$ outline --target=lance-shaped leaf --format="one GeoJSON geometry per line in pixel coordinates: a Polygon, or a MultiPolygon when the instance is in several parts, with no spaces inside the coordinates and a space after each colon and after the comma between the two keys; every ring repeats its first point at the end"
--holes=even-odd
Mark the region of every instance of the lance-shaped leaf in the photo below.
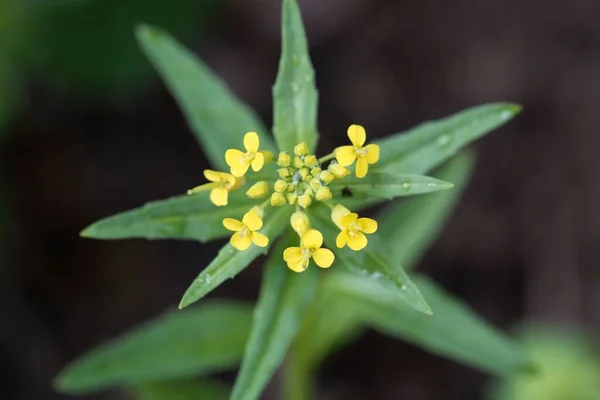
{"type": "Polygon", "coordinates": [[[327,282],[328,289],[341,295],[338,301],[345,301],[352,305],[365,323],[385,333],[398,337],[434,353],[492,373],[501,375],[529,371],[535,367],[522,347],[508,338],[481,319],[467,307],[441,289],[432,282],[423,278],[415,279],[434,310],[436,314],[428,316],[398,304],[389,292],[384,291],[371,280],[349,274],[331,274],[327,282]]]}
{"type": "MultiPolygon", "coordinates": [[[[253,244],[245,251],[240,251],[236,249],[228,242],[219,252],[215,258],[197,277],[186,291],[183,296],[179,305],[179,309],[184,308],[197,301],[217,287],[224,281],[234,277],[250,264],[254,259],[260,255],[265,253],[266,249],[257,246],[253,244]]],[[[269,246],[278,237],[287,225],[291,212],[290,207],[282,207],[271,209],[270,213],[265,216],[265,222],[263,228],[259,231],[270,238],[269,246]]]]}
{"type": "Polygon", "coordinates": [[[284,388],[285,392],[283,397],[287,400],[306,400],[312,398],[311,393],[313,389],[313,376],[317,368],[332,351],[356,338],[363,330],[359,319],[352,305],[345,302],[336,293],[328,291],[326,286],[321,283],[328,278],[321,278],[316,297],[308,310],[299,332],[291,347],[284,372],[285,382],[284,388]]]}
{"type": "Polygon", "coordinates": [[[409,306],[425,314],[432,314],[431,309],[417,287],[399,264],[392,259],[387,247],[376,234],[369,235],[369,242],[367,247],[360,251],[354,251],[346,247],[338,250],[335,243],[339,231],[332,221],[321,211],[316,211],[313,220],[317,229],[323,233],[325,244],[336,254],[336,262],[343,265],[356,274],[367,280],[374,281],[379,288],[388,292],[398,302],[409,306]]]}
{"type": "Polygon", "coordinates": [[[493,103],[468,109],[443,119],[424,123],[406,132],[389,136],[375,142],[379,145],[381,150],[380,160],[373,168],[379,170],[418,174],[426,173],[448,159],[463,147],[503,124],[519,113],[521,109],[519,105],[508,103],[493,103]]]}
{"type": "Polygon", "coordinates": [[[376,218],[379,224],[377,235],[386,240],[387,247],[399,264],[403,265],[405,269],[413,268],[425,252],[436,238],[454,209],[454,207],[466,186],[474,163],[474,156],[467,152],[463,152],[453,158],[433,174],[442,180],[454,183],[454,189],[425,196],[414,197],[391,205],[384,209],[376,218]]]}
{"type": "Polygon", "coordinates": [[[223,217],[240,218],[256,201],[249,200],[242,189],[230,194],[229,203],[226,207],[217,207],[209,201],[208,192],[202,192],[192,195],[183,195],[161,200],[150,202],[141,207],[127,211],[99,220],[82,231],[81,235],[88,238],[103,239],[143,238],[152,239],[190,239],[205,242],[226,236],[228,231],[222,225],[223,217]]]}
{"type": "Polygon", "coordinates": [[[224,385],[215,381],[203,380],[172,380],[174,381],[154,382],[138,386],[132,390],[138,400],[227,400],[229,395],[230,390],[224,385]]]}
{"type": "Polygon", "coordinates": [[[354,176],[349,176],[341,180],[333,182],[330,187],[335,197],[339,198],[344,197],[348,197],[354,202],[370,201],[384,199],[390,199],[402,196],[408,196],[432,192],[449,189],[453,187],[452,183],[445,182],[431,177],[416,175],[391,172],[373,172],[362,178],[357,178],[354,176]]]}
{"type": "Polygon", "coordinates": [[[298,236],[290,230],[278,244],[266,266],[261,286],[258,303],[255,308],[253,322],[250,336],[230,400],[253,400],[258,399],[264,388],[285,356],[290,345],[299,328],[304,315],[314,296],[317,284],[317,266],[311,265],[305,272],[297,273],[290,270],[283,260],[282,255],[285,248],[298,245],[298,236]]]}
{"type": "Polygon", "coordinates": [[[170,312],[123,335],[91,351],[65,368],[56,379],[55,384],[59,390],[70,393],[86,393],[118,385],[136,385],[143,382],[221,371],[234,367],[241,358],[251,325],[251,307],[245,304],[230,302],[212,302],[191,310],[170,312]]]}
{"type": "Polygon", "coordinates": [[[314,72],[308,52],[308,48],[300,11],[296,0],[284,0],[282,11],[282,50],[277,78],[273,90],[274,125],[273,130],[276,141],[280,150],[293,151],[293,146],[303,141],[314,151],[318,139],[317,122],[318,93],[315,85],[314,72]]]}
{"type": "Polygon", "coordinates": [[[231,92],[227,85],[197,57],[166,33],[157,28],[146,25],[137,26],[136,34],[141,47],[162,78],[181,108],[195,136],[213,167],[220,170],[227,170],[224,155],[228,148],[242,148],[244,133],[251,131],[257,132],[260,138],[260,149],[273,151],[275,147],[265,128],[254,112],[231,92]]]}

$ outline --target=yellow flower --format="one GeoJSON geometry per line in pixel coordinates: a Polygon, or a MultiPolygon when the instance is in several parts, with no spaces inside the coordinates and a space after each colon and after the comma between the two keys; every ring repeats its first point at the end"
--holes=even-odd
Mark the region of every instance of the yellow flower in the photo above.
{"type": "Polygon", "coordinates": [[[327,268],[331,266],[335,258],[333,253],[330,249],[321,248],[323,241],[323,236],[318,230],[311,229],[302,234],[300,247],[288,247],[283,253],[283,257],[289,268],[296,272],[302,272],[308,267],[311,256],[317,265],[322,268],[327,268]]]}
{"type": "Polygon", "coordinates": [[[315,195],[316,200],[320,201],[324,201],[329,200],[333,197],[333,195],[331,191],[328,187],[324,186],[318,189],[315,195]]]}
{"type": "Polygon", "coordinates": [[[268,237],[257,231],[262,227],[263,223],[262,219],[253,209],[244,215],[242,221],[230,218],[223,219],[223,224],[226,229],[236,232],[231,237],[230,242],[232,246],[241,251],[245,250],[250,246],[251,242],[260,247],[265,247],[268,245],[269,241],[268,237]]]}
{"type": "Polygon", "coordinates": [[[332,211],[331,218],[341,231],[336,238],[336,247],[341,248],[347,244],[352,250],[358,251],[367,246],[368,241],[365,235],[373,233],[377,230],[378,226],[375,220],[368,218],[358,218],[358,214],[352,213],[342,205],[336,205],[332,211]]]}
{"type": "Polygon", "coordinates": [[[339,164],[344,167],[349,166],[357,159],[358,159],[355,173],[358,178],[363,178],[368,173],[368,165],[376,163],[379,159],[379,146],[375,144],[371,144],[364,147],[363,146],[366,141],[366,132],[363,126],[357,125],[351,125],[348,129],[347,133],[352,145],[350,146],[342,146],[336,149],[335,155],[339,164]]]}
{"type": "Polygon", "coordinates": [[[231,174],[237,177],[243,176],[251,165],[254,171],[259,171],[263,166],[265,162],[269,162],[273,158],[273,154],[268,151],[259,151],[259,138],[257,132],[250,132],[245,134],[244,139],[244,146],[246,150],[246,153],[236,149],[228,149],[225,154],[226,163],[229,165],[231,174]]]}
{"type": "Polygon", "coordinates": [[[212,183],[210,183],[199,186],[187,191],[189,195],[206,190],[210,190],[210,195],[209,195],[211,202],[217,206],[226,206],[228,202],[228,194],[230,191],[238,188],[244,184],[244,178],[237,178],[227,173],[210,170],[205,170],[203,171],[205,178],[212,183]]]}

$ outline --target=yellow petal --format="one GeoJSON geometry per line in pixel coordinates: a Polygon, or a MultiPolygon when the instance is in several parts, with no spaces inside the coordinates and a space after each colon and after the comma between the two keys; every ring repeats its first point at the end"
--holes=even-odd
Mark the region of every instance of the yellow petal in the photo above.
{"type": "Polygon", "coordinates": [[[222,187],[218,187],[220,188],[215,188],[211,190],[209,197],[211,202],[217,206],[226,206],[228,202],[228,190],[222,187]]]}
{"type": "Polygon", "coordinates": [[[245,134],[244,139],[244,146],[247,151],[248,152],[253,153],[258,152],[259,146],[259,138],[256,132],[249,132],[245,134]]]}
{"type": "Polygon", "coordinates": [[[362,147],[366,140],[366,132],[363,126],[354,124],[349,127],[347,131],[348,136],[350,140],[355,147],[362,147]]]}
{"type": "Polygon", "coordinates": [[[248,163],[246,159],[245,153],[239,150],[235,149],[228,149],[225,154],[225,158],[226,162],[230,168],[240,168],[248,163]]]}
{"type": "Polygon", "coordinates": [[[366,155],[367,162],[370,164],[374,164],[375,163],[379,160],[380,150],[378,145],[374,144],[370,144],[365,147],[365,148],[367,152],[366,155]]]}
{"type": "Polygon", "coordinates": [[[327,268],[331,266],[334,261],[335,257],[332,251],[328,249],[324,248],[320,248],[313,252],[313,258],[315,262],[319,267],[323,268],[327,268]]]}
{"type": "Polygon", "coordinates": [[[256,231],[260,229],[262,227],[263,223],[262,219],[253,211],[251,210],[245,214],[242,220],[242,222],[248,229],[252,231],[256,231]]]}
{"type": "Polygon", "coordinates": [[[336,239],[336,245],[338,248],[342,248],[346,245],[348,237],[348,236],[345,230],[342,230],[338,235],[336,239]]]}
{"type": "Polygon", "coordinates": [[[366,237],[363,233],[359,232],[356,232],[355,236],[348,235],[348,240],[347,244],[352,250],[357,251],[362,249],[366,246],[368,241],[366,237]]]}
{"type": "Polygon", "coordinates": [[[322,234],[318,231],[314,229],[307,230],[302,236],[302,248],[315,249],[320,248],[323,242],[323,238],[322,234]]]}
{"type": "Polygon", "coordinates": [[[187,195],[191,195],[199,192],[211,190],[216,187],[218,187],[222,184],[219,183],[211,182],[210,183],[206,183],[202,185],[193,188],[187,191],[187,195]]]}
{"type": "Polygon", "coordinates": [[[303,257],[302,250],[300,247],[289,247],[284,250],[283,255],[284,260],[289,263],[290,262],[294,262],[301,261],[303,257]]]}
{"type": "Polygon", "coordinates": [[[333,209],[331,214],[331,218],[338,228],[342,230],[345,228],[342,224],[342,219],[345,215],[350,214],[350,210],[349,210],[341,204],[337,204],[333,209]]]}
{"type": "Polygon", "coordinates": [[[247,171],[249,167],[250,164],[244,164],[244,165],[233,167],[231,167],[230,171],[233,176],[238,178],[243,176],[247,171]]]}
{"type": "Polygon", "coordinates": [[[261,152],[257,153],[254,159],[251,164],[254,171],[259,171],[263,166],[265,161],[264,156],[261,152]]]}
{"type": "Polygon", "coordinates": [[[353,146],[340,146],[335,151],[335,155],[337,160],[340,165],[345,167],[351,165],[355,161],[356,157],[355,150],[353,146]]]}
{"type": "Polygon", "coordinates": [[[366,158],[364,157],[359,157],[357,163],[355,172],[357,178],[362,178],[366,176],[368,171],[368,162],[366,158]]]}
{"type": "Polygon", "coordinates": [[[287,262],[287,266],[292,270],[295,272],[303,272],[307,268],[309,263],[309,259],[300,259],[299,261],[289,262],[287,262]]]}
{"type": "Polygon", "coordinates": [[[227,229],[231,231],[239,231],[243,228],[243,224],[239,221],[235,219],[229,218],[224,218],[222,222],[224,227],[227,229]]]}
{"type": "Polygon", "coordinates": [[[206,179],[212,182],[220,182],[223,180],[221,171],[219,172],[207,169],[207,170],[202,171],[206,179]]]}
{"type": "Polygon", "coordinates": [[[343,217],[341,221],[341,225],[345,228],[348,228],[349,226],[350,225],[358,219],[358,214],[354,213],[349,213],[343,217]]]}
{"type": "Polygon", "coordinates": [[[252,242],[256,245],[260,247],[265,247],[267,246],[269,242],[269,238],[265,235],[259,232],[253,232],[252,235],[252,242]]]}
{"type": "Polygon", "coordinates": [[[261,151],[258,153],[261,153],[263,155],[265,164],[270,162],[273,161],[274,157],[274,153],[270,151],[261,151]]]}
{"type": "Polygon", "coordinates": [[[235,232],[232,236],[230,240],[231,245],[237,249],[241,251],[247,250],[251,243],[251,237],[250,235],[246,235],[242,236],[239,232],[235,232]]]}
{"type": "Polygon", "coordinates": [[[377,221],[374,220],[369,218],[361,218],[356,221],[356,222],[360,230],[361,231],[365,233],[370,234],[376,232],[378,227],[377,221]]]}

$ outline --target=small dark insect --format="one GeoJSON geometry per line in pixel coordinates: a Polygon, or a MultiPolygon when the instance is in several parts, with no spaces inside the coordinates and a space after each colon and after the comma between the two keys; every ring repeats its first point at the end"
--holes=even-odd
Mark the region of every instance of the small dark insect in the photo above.
{"type": "Polygon", "coordinates": [[[353,195],[352,191],[347,187],[344,187],[342,190],[341,195],[342,193],[342,197],[352,197],[353,195]]]}

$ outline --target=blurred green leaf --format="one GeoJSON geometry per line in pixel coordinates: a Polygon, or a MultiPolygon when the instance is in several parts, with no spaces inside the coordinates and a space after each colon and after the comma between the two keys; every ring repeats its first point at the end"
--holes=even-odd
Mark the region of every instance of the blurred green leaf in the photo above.
{"type": "Polygon", "coordinates": [[[399,264],[390,258],[388,246],[381,241],[377,235],[370,235],[368,247],[360,251],[353,251],[347,247],[338,250],[335,244],[335,240],[339,231],[335,225],[322,212],[318,212],[312,220],[318,230],[323,233],[325,245],[334,251],[338,262],[363,279],[376,282],[375,286],[393,296],[396,302],[403,303],[425,314],[431,314],[431,309],[417,287],[399,264]]]}
{"type": "Polygon", "coordinates": [[[237,379],[230,400],[254,400],[259,398],[264,388],[285,356],[287,351],[299,328],[307,308],[310,304],[316,291],[317,279],[317,269],[314,265],[301,273],[295,273],[288,268],[282,258],[283,250],[289,246],[297,245],[297,235],[293,232],[289,231],[280,241],[266,265],[261,287],[259,299],[255,308],[252,329],[237,379]]]}
{"type": "Polygon", "coordinates": [[[225,83],[196,56],[177,42],[168,33],[147,25],[139,25],[135,32],[141,47],[163,79],[180,106],[201,147],[215,169],[228,170],[224,155],[228,148],[243,148],[243,137],[246,132],[253,131],[257,132],[260,138],[260,149],[274,151],[275,147],[265,128],[252,109],[245,104],[232,93],[225,83]]]}
{"type": "Polygon", "coordinates": [[[313,398],[311,393],[313,389],[313,376],[317,368],[331,352],[356,338],[363,330],[352,305],[339,300],[335,293],[328,291],[322,283],[326,278],[322,278],[319,283],[316,297],[308,310],[299,332],[291,347],[284,371],[285,384],[284,388],[285,392],[283,397],[287,400],[307,400],[313,398]]]}
{"type": "Polygon", "coordinates": [[[190,239],[204,242],[227,236],[228,232],[222,225],[223,218],[227,217],[240,219],[256,201],[249,200],[242,189],[231,193],[227,207],[217,207],[209,201],[209,192],[202,192],[192,195],[181,195],[162,200],[150,202],[138,208],[124,212],[99,220],[82,231],[81,235],[88,238],[103,239],[143,238],[152,239],[190,239]]]}
{"type": "Polygon", "coordinates": [[[183,381],[175,380],[174,381],[156,382],[141,385],[133,389],[133,392],[139,400],[227,400],[230,392],[229,388],[222,384],[212,381],[204,380],[200,381],[196,380],[187,380],[183,381]]]}
{"type": "Polygon", "coordinates": [[[502,375],[530,371],[534,366],[523,348],[492,327],[460,302],[444,292],[432,282],[422,277],[415,280],[434,311],[435,315],[426,315],[402,306],[391,293],[381,290],[374,281],[349,274],[331,274],[327,282],[327,289],[339,294],[338,300],[351,304],[364,322],[378,330],[393,336],[401,338],[433,353],[447,357],[494,374],[502,375]]]}
{"type": "Polygon", "coordinates": [[[521,106],[509,103],[494,103],[470,108],[443,119],[424,123],[402,134],[395,134],[374,142],[380,146],[381,150],[380,160],[376,165],[377,171],[388,171],[418,174],[426,173],[448,159],[463,147],[487,133],[507,122],[520,112],[521,106]]]}
{"type": "MultiPolygon", "coordinates": [[[[228,243],[220,251],[216,258],[202,271],[185,292],[180,303],[179,308],[184,308],[197,301],[214,289],[227,279],[233,278],[245,268],[257,257],[262,253],[266,253],[267,249],[252,245],[246,251],[239,251],[228,243]]],[[[292,212],[287,206],[274,209],[270,209],[272,214],[265,218],[265,223],[263,227],[260,231],[269,237],[271,245],[280,234],[286,226],[292,212]]]]}
{"type": "Polygon", "coordinates": [[[55,381],[56,387],[63,392],[74,393],[86,393],[118,385],[136,385],[143,382],[221,371],[234,367],[241,358],[251,325],[251,306],[232,302],[209,302],[200,307],[182,312],[170,312],[127,333],[122,336],[96,348],[70,364],[59,374],[55,381]]]}
{"type": "Polygon", "coordinates": [[[393,258],[406,269],[413,268],[425,252],[436,238],[450,215],[467,184],[475,160],[471,153],[463,152],[453,158],[433,173],[439,178],[454,184],[454,188],[444,192],[411,198],[390,205],[376,216],[379,225],[377,235],[385,240],[388,245],[387,249],[393,254],[393,258]]]}
{"type": "Polygon", "coordinates": [[[598,400],[600,396],[600,355],[596,338],[574,330],[573,326],[530,325],[520,329],[520,337],[538,367],[536,374],[510,376],[495,384],[484,398],[496,400],[528,400],[532,399],[559,400],[569,399],[576,400],[598,400]]]}
{"type": "Polygon", "coordinates": [[[68,85],[68,89],[77,93],[104,97],[110,101],[121,103],[150,81],[152,70],[140,52],[131,33],[133,26],[141,21],[148,21],[163,27],[177,37],[189,38],[194,34],[197,38],[213,24],[215,12],[220,6],[218,0],[152,0],[84,0],[56,1],[38,0],[33,4],[28,4],[27,8],[34,19],[28,33],[31,37],[27,50],[28,66],[54,84],[63,86],[68,85]]]}
{"type": "Polygon", "coordinates": [[[401,196],[408,196],[432,192],[449,189],[454,186],[450,183],[441,181],[430,177],[410,174],[390,173],[373,172],[362,178],[357,178],[354,176],[349,176],[341,180],[332,182],[330,187],[335,197],[351,196],[353,205],[358,201],[368,201],[382,199],[390,199],[401,196]]]}
{"type": "Polygon", "coordinates": [[[303,141],[314,151],[318,140],[317,120],[318,93],[315,85],[314,72],[310,58],[300,10],[296,0],[284,0],[282,11],[282,50],[277,78],[273,90],[274,125],[273,130],[276,141],[280,150],[291,152],[295,145],[303,141]]]}

